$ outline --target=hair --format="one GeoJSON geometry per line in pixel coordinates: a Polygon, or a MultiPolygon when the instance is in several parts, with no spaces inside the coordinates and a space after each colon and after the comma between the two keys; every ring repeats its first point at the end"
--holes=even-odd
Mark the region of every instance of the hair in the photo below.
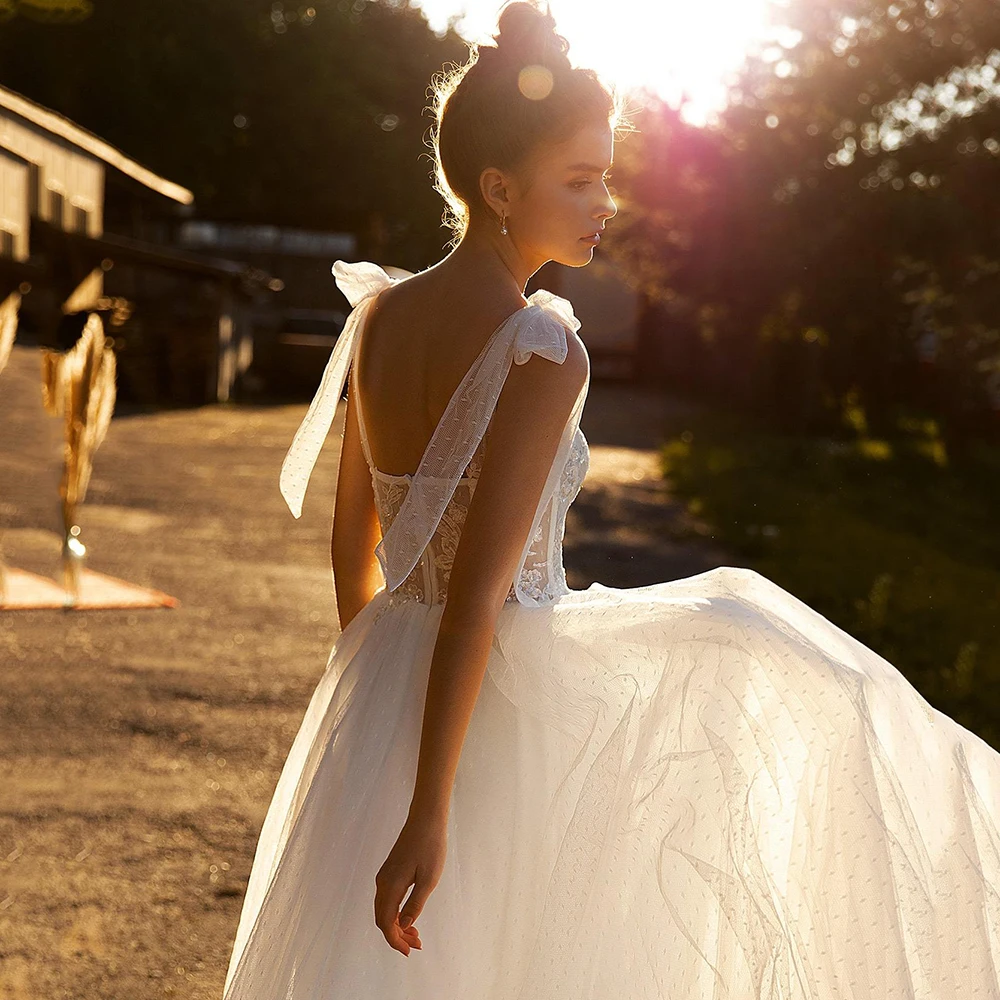
{"type": "Polygon", "coordinates": [[[469,60],[463,65],[449,63],[431,79],[433,121],[429,142],[434,151],[434,187],[447,203],[441,222],[454,233],[449,245],[456,246],[468,230],[471,218],[488,209],[479,189],[480,173],[489,166],[520,174],[541,147],[569,140],[584,126],[608,124],[616,131],[628,122],[621,97],[591,69],[573,67],[567,55],[569,43],[555,31],[555,21],[548,9],[544,13],[532,2],[513,2],[502,8],[493,46],[470,45],[469,60]]]}

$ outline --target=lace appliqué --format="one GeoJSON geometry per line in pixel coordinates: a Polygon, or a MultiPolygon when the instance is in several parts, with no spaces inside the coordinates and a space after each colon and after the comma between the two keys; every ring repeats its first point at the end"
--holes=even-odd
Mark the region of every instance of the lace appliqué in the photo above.
{"type": "MultiPolygon", "coordinates": [[[[482,466],[482,445],[470,463],[423,554],[412,571],[388,599],[390,605],[406,601],[439,604],[445,601],[454,560],[482,466]]],[[[584,435],[578,431],[559,482],[554,522],[556,527],[551,552],[545,544],[545,525],[540,524],[534,533],[531,548],[538,554],[522,571],[519,582],[522,590],[539,603],[547,603],[568,592],[562,560],[562,549],[566,512],[579,492],[589,464],[589,453],[584,435]]],[[[402,506],[409,484],[408,477],[396,477],[374,472],[373,480],[378,516],[384,533],[402,506]]],[[[515,586],[511,584],[505,603],[517,602],[515,586]]]]}
{"type": "Polygon", "coordinates": [[[578,495],[589,467],[589,448],[582,432],[578,431],[571,451],[561,477],[559,488],[559,498],[565,504],[567,509],[571,505],[578,495]]]}
{"type": "Polygon", "coordinates": [[[548,603],[556,598],[569,592],[563,563],[562,542],[564,537],[566,516],[569,508],[579,493],[589,465],[589,450],[583,431],[577,430],[572,446],[561,474],[556,494],[556,501],[552,522],[553,539],[550,547],[545,545],[545,523],[540,523],[532,537],[530,552],[534,555],[525,565],[520,577],[520,585],[523,592],[532,599],[542,604],[548,603]]]}

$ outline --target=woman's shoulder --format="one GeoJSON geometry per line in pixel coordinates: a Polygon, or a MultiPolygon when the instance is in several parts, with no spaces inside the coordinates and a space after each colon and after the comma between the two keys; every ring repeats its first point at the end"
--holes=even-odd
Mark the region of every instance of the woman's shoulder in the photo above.
{"type": "Polygon", "coordinates": [[[443,271],[436,266],[395,281],[380,293],[372,311],[379,316],[379,326],[384,329],[399,325],[408,329],[441,330],[451,342],[468,340],[472,344],[482,340],[484,335],[527,304],[526,299],[515,291],[498,287],[493,288],[462,274],[443,271]]]}

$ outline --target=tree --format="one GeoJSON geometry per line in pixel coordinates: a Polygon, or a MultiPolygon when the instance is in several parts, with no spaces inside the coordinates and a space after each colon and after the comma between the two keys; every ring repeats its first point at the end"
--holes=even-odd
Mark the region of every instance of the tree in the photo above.
{"type": "Polygon", "coordinates": [[[986,428],[988,383],[1000,356],[996,281],[998,208],[989,193],[997,185],[1000,10],[994,3],[901,2],[877,3],[788,0],[780,12],[785,29],[777,42],[752,55],[732,93],[731,104],[711,129],[693,130],[667,108],[652,107],[627,161],[630,206],[620,253],[669,308],[670,321],[688,332],[686,363],[678,367],[688,385],[744,400],[785,423],[831,423],[848,393],[859,392],[874,431],[887,432],[900,405],[933,405],[956,440],[986,428]],[[940,339],[934,400],[927,395],[917,344],[926,343],[929,324],[940,339]],[[931,303],[921,322],[914,322],[914,307],[931,303]]]}

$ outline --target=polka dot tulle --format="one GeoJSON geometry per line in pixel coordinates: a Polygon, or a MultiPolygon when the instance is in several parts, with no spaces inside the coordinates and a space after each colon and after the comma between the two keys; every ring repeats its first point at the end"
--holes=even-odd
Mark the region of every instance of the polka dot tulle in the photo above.
{"type": "MultiPolygon", "coordinates": [[[[443,604],[436,599],[476,475],[477,431],[453,436],[459,481],[418,560],[395,591],[383,589],[338,637],[295,739],[263,824],[226,981],[226,1000],[860,1000],[1000,1000],[1000,753],[927,703],[894,666],[761,574],[734,566],[638,589],[566,589],[559,550],[540,520],[530,539],[540,571],[526,558],[517,595],[501,609],[486,674],[462,751],[450,810],[446,869],[417,922],[424,948],[406,958],[389,948],[373,921],[374,879],[406,817],[415,773],[428,671],[443,604]]],[[[549,511],[563,518],[587,463],[574,418],[551,482],[549,511]]],[[[394,526],[411,485],[384,481],[379,514],[394,526]]],[[[337,265],[359,282],[379,279],[369,264],[337,265]]]]}

